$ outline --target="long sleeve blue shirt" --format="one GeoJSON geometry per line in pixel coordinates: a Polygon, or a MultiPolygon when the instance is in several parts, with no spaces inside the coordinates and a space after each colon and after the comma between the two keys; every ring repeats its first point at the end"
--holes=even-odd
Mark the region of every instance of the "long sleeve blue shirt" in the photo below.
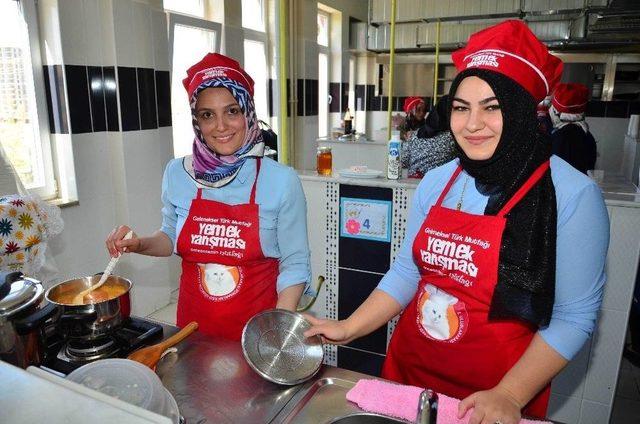
{"type": "MultiPolygon", "coordinates": [[[[279,259],[279,272],[277,283],[278,292],[292,285],[310,282],[310,253],[308,245],[306,217],[306,201],[300,180],[294,170],[268,158],[263,158],[256,190],[256,202],[259,206],[259,230],[261,247],[265,256],[279,259]]],[[[198,187],[203,187],[202,198],[232,205],[248,203],[252,186],[256,176],[256,159],[247,159],[234,180],[221,188],[208,188],[200,185],[185,171],[182,157],[170,161],[165,170],[162,183],[163,220],[161,230],[172,240],[175,253],[177,237],[187,218],[192,199],[196,197],[198,187]]]]}
{"type": "MultiPolygon", "coordinates": [[[[605,278],[604,268],[609,239],[609,222],[607,212],[601,192],[593,181],[556,156],[552,156],[550,165],[552,178],[556,193],[557,210],[556,273],[555,300],[551,320],[548,326],[540,329],[539,333],[546,342],[566,359],[570,359],[577,353],[593,331],[599,308],[602,301],[605,278]]],[[[417,290],[420,275],[412,256],[413,241],[431,206],[435,203],[458,164],[458,160],[454,160],[428,172],[417,187],[409,217],[405,238],[398,254],[390,268],[377,287],[391,296],[404,306],[410,302],[417,290]]],[[[462,196],[462,211],[474,214],[483,214],[489,197],[476,190],[473,177],[469,176],[466,190],[462,193],[466,173],[462,172],[445,197],[442,206],[454,209],[462,196]]]]}

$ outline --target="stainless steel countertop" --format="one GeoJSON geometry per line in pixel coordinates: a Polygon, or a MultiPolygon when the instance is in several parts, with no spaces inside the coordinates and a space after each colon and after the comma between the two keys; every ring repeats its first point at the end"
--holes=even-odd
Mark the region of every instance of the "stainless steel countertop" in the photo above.
{"type": "MultiPolygon", "coordinates": [[[[295,386],[284,386],[269,382],[258,375],[247,363],[242,353],[240,342],[208,336],[195,332],[176,346],[179,352],[167,354],[158,365],[156,371],[166,388],[170,391],[177,401],[181,415],[186,419],[186,424],[201,423],[279,423],[283,421],[290,421],[290,415],[307,391],[319,382],[328,379],[343,379],[354,382],[362,378],[375,378],[367,375],[331,366],[323,365],[317,375],[308,381],[295,386]]],[[[177,327],[163,324],[163,337],[166,338],[178,331],[177,327]]],[[[346,406],[349,412],[359,412],[358,406],[351,404],[346,406]]],[[[317,422],[315,415],[313,421],[301,420],[305,422],[317,422]]]]}
{"type": "MultiPolygon", "coordinates": [[[[346,401],[343,393],[339,397],[344,400],[344,404],[324,393],[319,393],[321,402],[325,402],[320,409],[305,402],[323,387],[334,384],[344,392],[360,379],[375,377],[336,367],[323,365],[315,377],[296,386],[282,386],[265,380],[249,367],[243,356],[240,342],[207,336],[196,332],[177,345],[178,352],[165,355],[156,370],[166,388],[172,393],[187,424],[202,423],[315,423],[329,422],[331,418],[361,411],[356,405],[346,401]]],[[[177,327],[163,324],[164,339],[178,331],[177,327]]]]}
{"type": "MultiPolygon", "coordinates": [[[[180,412],[188,424],[208,422],[215,423],[270,423],[302,386],[282,386],[265,380],[252,370],[243,357],[240,342],[207,336],[196,332],[177,345],[178,353],[168,353],[158,365],[157,372],[166,388],[172,393],[178,404],[180,412]]],[[[172,326],[163,325],[165,339],[179,329],[172,326]]]]}

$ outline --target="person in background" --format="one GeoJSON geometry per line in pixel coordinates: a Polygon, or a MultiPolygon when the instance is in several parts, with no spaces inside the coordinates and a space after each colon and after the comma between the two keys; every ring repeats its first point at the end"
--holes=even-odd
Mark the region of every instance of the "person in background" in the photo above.
{"type": "Polygon", "coordinates": [[[549,96],[539,103],[536,108],[536,114],[538,121],[540,130],[543,134],[550,135],[552,131],[553,127],[549,114],[549,109],[551,101],[551,97],[549,96]]]}
{"type": "Polygon", "coordinates": [[[585,85],[577,83],[560,83],[554,92],[552,102],[549,113],[553,127],[551,134],[552,140],[552,152],[566,161],[581,172],[586,174],[588,170],[594,170],[597,157],[597,148],[595,140],[591,133],[585,120],[585,114],[589,91],[585,85]]]}
{"type": "Polygon", "coordinates": [[[162,183],[162,227],[149,236],[123,239],[130,228],[125,225],[116,227],[105,240],[110,256],[115,257],[126,251],[152,256],[169,256],[174,252],[183,259],[177,310],[177,324],[182,327],[191,321],[199,322],[199,332],[239,340],[245,323],[255,314],[274,307],[295,310],[306,283],[310,282],[310,267],[306,220],[306,202],[300,181],[294,170],[263,156],[264,144],[256,116],[253,98],[254,82],[235,60],[219,54],[210,53],[189,69],[183,82],[191,108],[195,135],[192,156],[170,160],[166,168],[162,183]]]}
{"type": "Polygon", "coordinates": [[[403,143],[402,148],[402,166],[408,169],[408,176],[411,178],[422,178],[426,172],[452,160],[455,156],[454,141],[449,128],[448,115],[447,111],[449,102],[449,96],[445,95],[440,98],[438,102],[431,110],[426,119],[426,124],[419,129],[414,135],[403,143]]]}
{"type": "Polygon", "coordinates": [[[451,86],[450,124],[459,158],[426,173],[414,195],[405,239],[392,266],[369,297],[349,318],[338,321],[309,318],[313,326],[304,335],[320,334],[329,342],[343,345],[376,329],[404,310],[392,335],[381,376],[401,383],[424,387],[460,399],[458,417],[471,424],[518,424],[522,414],[542,418],[546,416],[551,381],[577,353],[593,331],[603,295],[604,269],[609,237],[608,215],[601,192],[594,182],[551,153],[551,140],[539,131],[534,108],[556,85],[562,72],[562,62],[552,55],[521,20],[509,20],[471,35],[466,46],[451,55],[458,72],[451,86]]]}
{"type": "Polygon", "coordinates": [[[405,117],[403,122],[396,128],[400,130],[400,136],[403,141],[408,139],[425,124],[425,120],[427,109],[423,98],[419,97],[407,97],[404,102],[403,106],[403,110],[405,113],[405,117]]]}

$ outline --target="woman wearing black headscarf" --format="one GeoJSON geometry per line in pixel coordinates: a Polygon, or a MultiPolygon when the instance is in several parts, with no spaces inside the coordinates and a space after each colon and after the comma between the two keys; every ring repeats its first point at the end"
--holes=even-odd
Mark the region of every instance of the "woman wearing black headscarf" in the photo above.
{"type": "Polygon", "coordinates": [[[460,72],[451,85],[450,124],[459,158],[427,173],[416,190],[405,239],[394,263],[372,294],[349,318],[341,321],[312,320],[314,326],[307,334],[319,334],[340,345],[373,331],[404,309],[389,346],[381,376],[406,384],[426,387],[460,400],[459,419],[467,414],[469,424],[517,424],[522,414],[545,418],[551,381],[580,349],[594,329],[605,280],[604,265],[608,243],[608,217],[599,188],[588,178],[551,154],[551,141],[538,130],[534,106],[551,91],[560,78],[562,65],[521,21],[507,21],[472,35],[466,47],[451,55],[460,72]]]}
{"type": "Polygon", "coordinates": [[[411,178],[422,178],[426,172],[452,160],[455,156],[454,144],[453,137],[449,129],[448,113],[449,101],[449,96],[445,95],[440,98],[438,102],[432,109],[426,119],[426,124],[419,129],[414,135],[403,143],[402,148],[402,166],[408,169],[408,176],[411,178]]]}

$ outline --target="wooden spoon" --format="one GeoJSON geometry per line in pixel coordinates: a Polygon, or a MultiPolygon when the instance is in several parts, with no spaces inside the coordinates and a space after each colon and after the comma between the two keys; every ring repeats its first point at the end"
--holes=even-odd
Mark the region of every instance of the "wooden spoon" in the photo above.
{"type": "Polygon", "coordinates": [[[128,357],[128,359],[136,361],[154,370],[164,351],[178,343],[184,339],[198,328],[198,322],[191,322],[177,333],[160,343],[150,346],[142,348],[131,353],[128,357]]]}
{"type": "MultiPolygon", "coordinates": [[[[74,296],[72,305],[82,305],[84,302],[84,297],[100,287],[106,282],[108,278],[111,274],[115,266],[122,255],[122,253],[116,257],[110,260],[98,283],[93,285],[74,296]]],[[[131,239],[133,235],[133,231],[129,231],[124,237],[123,240],[131,239]]]]}

